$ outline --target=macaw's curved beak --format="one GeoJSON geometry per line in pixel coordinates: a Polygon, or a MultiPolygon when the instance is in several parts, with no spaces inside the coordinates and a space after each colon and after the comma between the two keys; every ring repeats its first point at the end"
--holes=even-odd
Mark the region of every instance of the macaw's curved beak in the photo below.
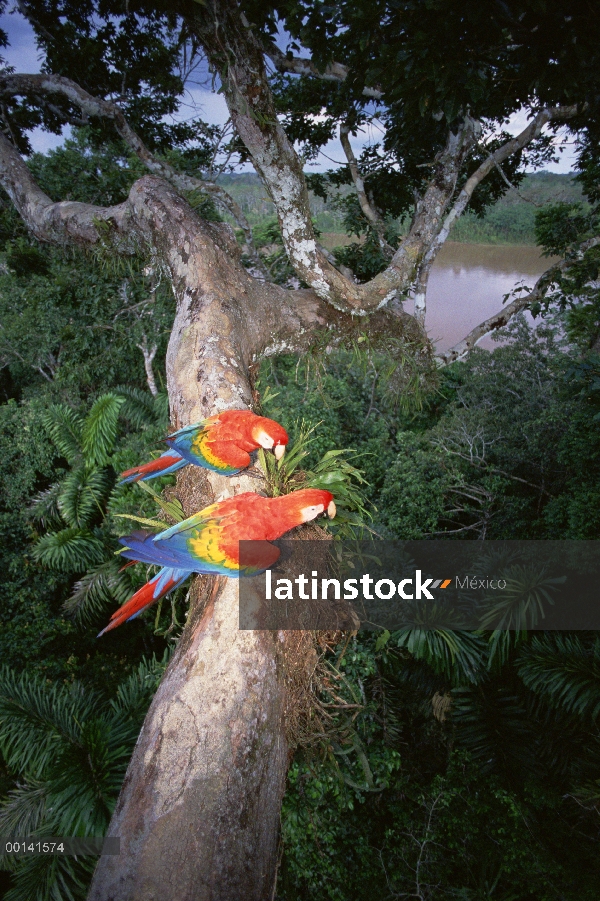
{"type": "Polygon", "coordinates": [[[327,508],[327,514],[328,518],[333,519],[336,515],[336,506],[333,500],[331,500],[327,508]]]}
{"type": "Polygon", "coordinates": [[[274,449],[274,454],[277,460],[281,460],[283,457],[285,453],[286,448],[285,445],[277,445],[274,449]]]}

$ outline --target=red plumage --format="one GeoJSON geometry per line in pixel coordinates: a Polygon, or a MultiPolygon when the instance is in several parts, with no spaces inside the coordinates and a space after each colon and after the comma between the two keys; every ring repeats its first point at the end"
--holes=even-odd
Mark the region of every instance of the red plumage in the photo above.
{"type": "Polygon", "coordinates": [[[126,545],[123,555],[127,558],[163,567],[159,573],[114,614],[109,624],[100,635],[128,620],[184,582],[193,573],[219,574],[232,577],[259,572],[271,566],[279,558],[280,550],[270,543],[296,527],[325,513],[331,518],[336,514],[333,496],[329,491],[318,489],[302,489],[286,496],[269,499],[249,491],[213,504],[186,520],[156,535],[140,531],[119,540],[126,545]],[[240,562],[240,541],[257,542],[245,547],[245,560],[240,562]]]}

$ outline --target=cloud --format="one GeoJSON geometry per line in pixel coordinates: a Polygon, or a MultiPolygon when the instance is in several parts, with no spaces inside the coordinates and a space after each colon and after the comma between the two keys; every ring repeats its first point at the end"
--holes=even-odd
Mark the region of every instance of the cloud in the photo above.
{"type": "MultiPolygon", "coordinates": [[[[573,171],[576,165],[576,156],[574,144],[573,135],[565,129],[562,129],[557,132],[554,143],[558,151],[558,163],[547,163],[544,167],[545,171],[557,173],[568,173],[573,171]]],[[[527,109],[523,108],[511,116],[504,128],[511,134],[516,136],[527,127],[530,121],[527,109]]]]}
{"type": "MultiPolygon", "coordinates": [[[[8,34],[9,46],[3,49],[1,54],[7,64],[14,67],[17,72],[30,74],[40,72],[44,57],[43,53],[37,48],[34,31],[28,21],[19,13],[15,13],[0,15],[0,27],[8,34]]],[[[65,138],[69,137],[71,133],[70,127],[66,126],[60,136],[45,131],[39,127],[29,132],[30,141],[34,152],[45,153],[63,144],[65,138]]]]}

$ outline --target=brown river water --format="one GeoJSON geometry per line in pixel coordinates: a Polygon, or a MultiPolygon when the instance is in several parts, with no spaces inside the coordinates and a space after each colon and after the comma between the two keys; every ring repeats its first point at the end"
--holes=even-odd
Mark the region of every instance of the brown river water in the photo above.
{"type": "MultiPolygon", "coordinates": [[[[502,309],[503,296],[521,284],[532,287],[540,274],[554,262],[554,258],[544,258],[535,246],[517,245],[466,244],[447,242],[440,252],[432,268],[428,287],[426,325],[428,333],[439,351],[447,350],[467,335],[473,327],[502,309]]],[[[323,244],[329,248],[350,243],[351,239],[339,233],[324,233],[321,237],[323,244]]],[[[482,340],[479,346],[493,348],[496,343],[489,337],[482,340]]],[[[413,304],[409,300],[403,307],[408,312],[412,312],[413,304]]]]}
{"type": "MultiPolygon", "coordinates": [[[[531,288],[543,271],[550,266],[554,260],[542,257],[537,247],[530,246],[463,244],[449,242],[441,250],[432,268],[427,294],[426,328],[430,337],[440,351],[446,350],[466,336],[473,327],[503,308],[503,296],[522,283],[531,288]]],[[[495,346],[491,338],[484,338],[479,346],[491,348],[495,346]]],[[[403,308],[412,313],[410,302],[403,308]]]]}

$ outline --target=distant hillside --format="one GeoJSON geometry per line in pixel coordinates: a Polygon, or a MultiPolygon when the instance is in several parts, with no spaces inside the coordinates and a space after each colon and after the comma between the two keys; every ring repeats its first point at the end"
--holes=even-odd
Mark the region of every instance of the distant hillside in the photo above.
{"type": "MultiPolygon", "coordinates": [[[[488,210],[482,219],[467,212],[452,228],[450,239],[457,242],[499,244],[535,244],[534,223],[536,209],[548,203],[581,201],[583,197],[581,189],[570,174],[559,174],[540,172],[527,175],[518,190],[510,189],[498,203],[488,210]]],[[[221,176],[219,182],[236,200],[253,225],[275,216],[274,208],[258,176],[252,172],[221,176]]],[[[320,198],[311,195],[311,208],[317,226],[321,232],[328,233],[327,244],[332,247],[336,242],[335,236],[340,235],[339,244],[347,243],[343,230],[342,218],[339,212],[320,198]]]]}
{"type": "MultiPolygon", "coordinates": [[[[240,206],[251,224],[262,222],[266,218],[275,217],[275,210],[261,181],[255,173],[239,173],[220,177],[219,182],[233,197],[240,206]]],[[[315,196],[311,192],[311,210],[317,226],[322,232],[343,232],[343,220],[341,214],[320,198],[315,196]]]]}
{"type": "Polygon", "coordinates": [[[527,175],[517,190],[511,189],[492,207],[487,210],[482,219],[468,212],[456,222],[450,233],[450,239],[458,242],[504,244],[535,244],[534,223],[536,210],[549,203],[564,202],[578,202],[584,199],[581,189],[571,174],[558,174],[542,172],[527,175]]]}

